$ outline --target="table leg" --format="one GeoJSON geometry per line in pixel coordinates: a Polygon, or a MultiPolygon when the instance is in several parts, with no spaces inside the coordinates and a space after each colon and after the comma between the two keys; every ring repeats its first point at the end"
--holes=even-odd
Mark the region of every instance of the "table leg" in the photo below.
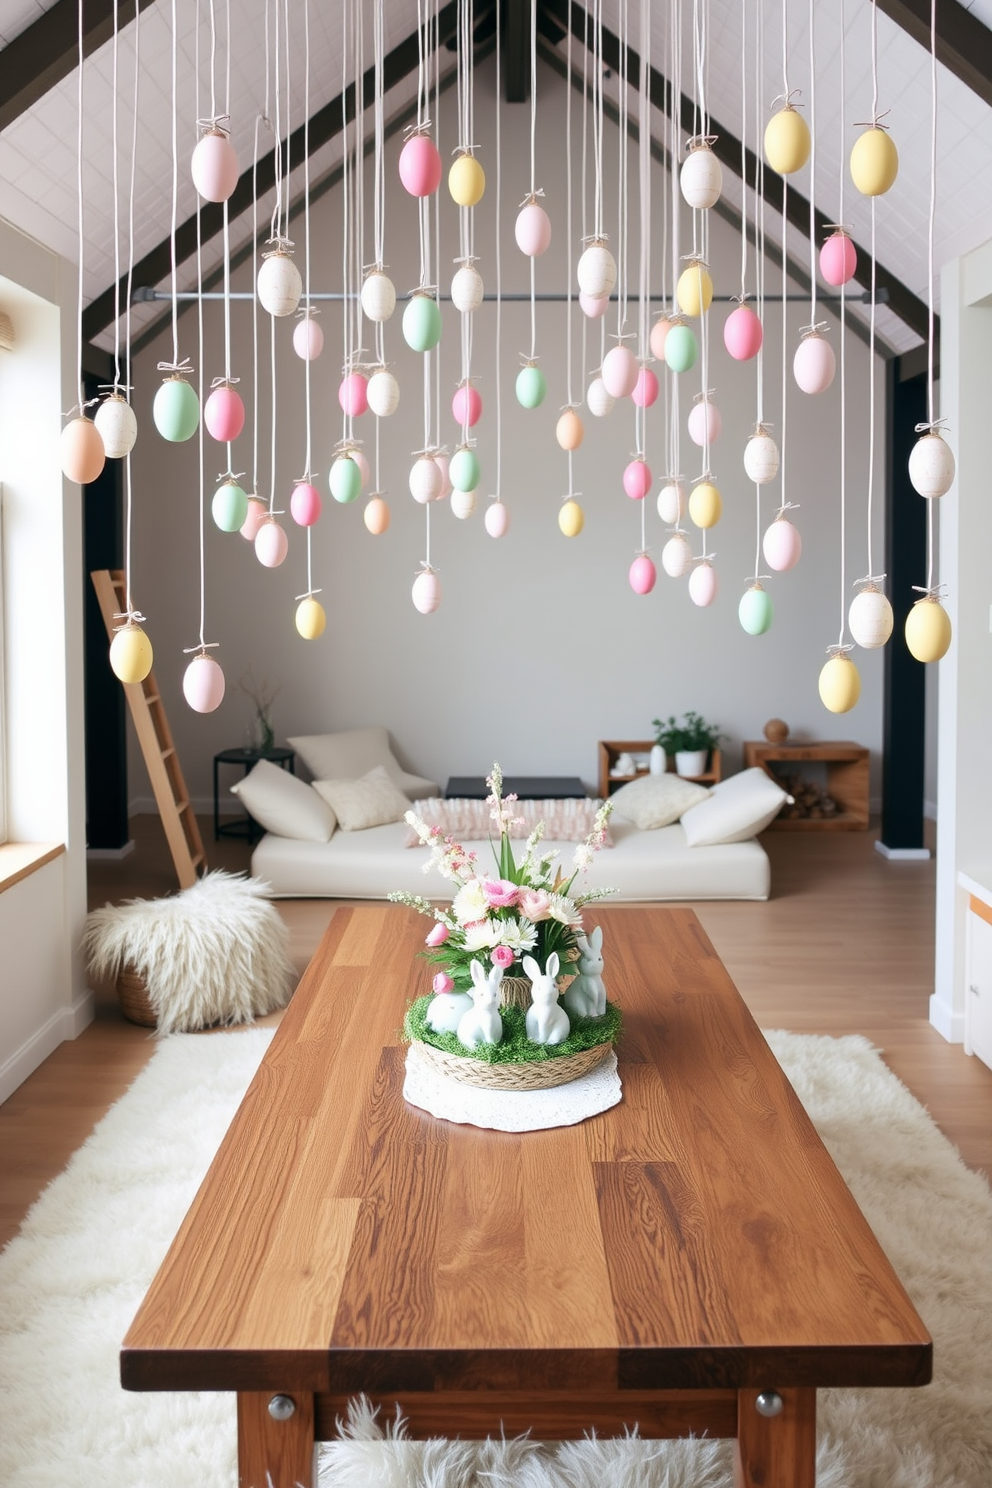
{"type": "Polygon", "coordinates": [[[316,1488],[316,1446],[314,1432],[314,1402],[312,1394],[304,1392],[283,1395],[266,1392],[239,1392],[237,1407],[239,1488],[316,1488]]]}
{"type": "Polygon", "coordinates": [[[816,1391],[811,1388],[793,1388],[774,1392],[743,1389],[738,1392],[738,1432],[735,1447],[735,1488],[815,1488],[816,1412],[816,1391]],[[777,1401],[782,1407],[777,1414],[762,1414],[758,1407],[759,1398],[767,1409],[775,1410],[777,1401]]]}

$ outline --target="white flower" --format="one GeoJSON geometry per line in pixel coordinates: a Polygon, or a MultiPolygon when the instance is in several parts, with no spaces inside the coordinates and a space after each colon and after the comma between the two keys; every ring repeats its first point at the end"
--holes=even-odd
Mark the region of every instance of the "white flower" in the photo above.
{"type": "Polygon", "coordinates": [[[469,924],[463,931],[463,942],[465,950],[472,952],[477,951],[491,949],[498,944],[502,943],[502,922],[497,920],[487,920],[480,923],[469,924]]]}
{"type": "Polygon", "coordinates": [[[459,890],[452,903],[452,912],[456,920],[463,926],[486,918],[488,909],[487,902],[480,879],[473,878],[468,880],[459,890]]]}
{"type": "Polygon", "coordinates": [[[580,927],[582,923],[582,918],[578,908],[572,899],[560,894],[552,894],[549,909],[550,917],[566,925],[580,927]]]}
{"type": "Polygon", "coordinates": [[[573,858],[573,864],[576,871],[581,872],[587,871],[593,862],[595,851],[588,843],[584,842],[577,846],[573,858]]]}
{"type": "Polygon", "coordinates": [[[503,944],[517,952],[533,949],[537,942],[537,931],[534,924],[522,918],[497,921],[498,937],[494,944],[503,944]]]}

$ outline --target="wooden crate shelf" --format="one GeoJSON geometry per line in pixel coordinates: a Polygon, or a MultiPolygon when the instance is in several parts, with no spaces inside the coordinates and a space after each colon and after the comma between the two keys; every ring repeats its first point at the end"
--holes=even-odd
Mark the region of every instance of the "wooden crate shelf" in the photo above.
{"type": "MultiPolygon", "coordinates": [[[[646,767],[633,775],[611,776],[611,772],[622,753],[648,756],[655,740],[621,741],[599,741],[598,796],[604,799],[621,786],[650,773],[646,767]]],[[[721,754],[719,750],[711,750],[709,757],[709,768],[702,775],[690,777],[694,782],[709,785],[717,784],[721,778],[721,754]]],[[[674,772],[674,757],[667,756],[667,771],[674,772]]]]}
{"type": "Polygon", "coordinates": [[[835,815],[819,818],[775,818],[767,830],[820,831],[866,830],[869,825],[869,785],[870,753],[867,748],[851,742],[835,741],[775,745],[760,741],[744,741],[744,767],[760,766],[779,784],[782,779],[771,766],[786,765],[799,771],[804,761],[825,765],[825,790],[836,802],[839,809],[835,815]]]}

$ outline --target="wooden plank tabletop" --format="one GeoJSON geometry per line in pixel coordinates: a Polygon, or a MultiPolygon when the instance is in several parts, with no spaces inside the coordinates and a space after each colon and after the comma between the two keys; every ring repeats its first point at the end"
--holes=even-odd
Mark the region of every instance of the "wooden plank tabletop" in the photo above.
{"type": "Polygon", "coordinates": [[[575,1127],[512,1135],[442,1122],[403,1102],[402,1016],[409,998],[429,988],[421,917],[396,905],[337,911],[224,1142],[122,1346],[122,1383],[132,1389],[312,1390],[641,1390],[925,1383],[930,1378],[930,1338],[692,911],[651,907],[602,908],[608,993],[623,1008],[620,1105],[575,1127]]]}

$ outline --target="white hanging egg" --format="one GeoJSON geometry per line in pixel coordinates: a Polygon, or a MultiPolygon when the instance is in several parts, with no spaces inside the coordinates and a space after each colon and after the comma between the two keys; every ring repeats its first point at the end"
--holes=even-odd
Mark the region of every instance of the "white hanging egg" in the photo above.
{"type": "Polygon", "coordinates": [[[743,465],[749,480],[758,485],[766,484],[773,480],[778,473],[780,461],[779,451],[776,442],[762,427],[748,439],[743,456],[743,465]]]}
{"type": "Polygon", "coordinates": [[[136,441],[137,431],[136,417],[129,403],[121,395],[113,394],[99,404],[94,417],[94,423],[103,441],[107,458],[123,458],[132,450],[136,441]]]}
{"type": "Polygon", "coordinates": [[[670,577],[679,578],[689,572],[692,566],[692,554],[690,545],[686,537],[680,533],[675,533],[666,543],[662,551],[661,559],[664,570],[670,577]]]}
{"type": "Polygon", "coordinates": [[[603,239],[594,239],[585,249],[578,260],[577,275],[580,291],[596,300],[609,296],[616,284],[617,272],[615,258],[603,239]]]}
{"type": "MultiPolygon", "coordinates": [[[[922,435],[915,445],[909,457],[909,476],[915,492],[928,499],[943,497],[950,488],[955,478],[955,463],[953,453],[939,431],[922,435]]],[[[99,410],[96,419],[99,428],[99,410]]]]}
{"type": "Polygon", "coordinates": [[[775,519],[765,531],[762,543],[762,550],[769,565],[776,573],[791,570],[799,561],[802,550],[801,535],[793,523],[783,516],[775,519]]]}
{"type": "Polygon", "coordinates": [[[261,564],[269,568],[275,568],[285,560],[288,550],[288,540],[286,532],[272,517],[261,524],[256,535],[254,544],[256,556],[261,564]]]}
{"type": "Polygon", "coordinates": [[[607,391],[602,377],[595,377],[590,384],[587,391],[586,402],[590,413],[597,418],[606,417],[612,412],[615,405],[615,398],[607,391]]]}
{"type": "Polygon", "coordinates": [[[489,505],[486,510],[484,520],[486,531],[492,538],[502,538],[509,529],[510,522],[508,510],[503,502],[498,499],[489,505]]]}
{"type": "Polygon", "coordinates": [[[670,480],[659,491],[657,499],[658,515],[666,526],[676,525],[686,516],[688,498],[684,484],[675,480],[670,480]]]}
{"type": "Polygon", "coordinates": [[[836,360],[832,347],[826,339],[816,332],[803,337],[795,353],[793,368],[796,383],[803,392],[813,395],[821,393],[830,387],[835,376],[836,360]]]}
{"type": "Polygon", "coordinates": [[[683,197],[690,207],[696,209],[707,209],[712,207],[720,197],[723,181],[721,164],[711,148],[704,140],[689,144],[689,152],[680,170],[680,186],[683,197]]]}
{"type": "Polygon", "coordinates": [[[436,572],[429,568],[425,568],[416,576],[412,588],[412,597],[415,608],[422,614],[429,614],[437,610],[441,601],[441,586],[436,572]]]}
{"type": "Polygon", "coordinates": [[[452,489],[450,493],[450,505],[453,515],[460,520],[466,520],[474,514],[477,504],[477,494],[474,490],[466,492],[452,489]]]}
{"type": "Polygon", "coordinates": [[[390,417],[396,410],[400,399],[400,388],[395,375],[385,367],[379,367],[371,373],[366,388],[366,395],[368,406],[377,418],[390,417]]]}
{"type": "Polygon", "coordinates": [[[716,571],[711,561],[704,560],[691,570],[689,577],[688,588],[690,597],[693,603],[700,607],[707,607],[713,603],[718,593],[718,580],[716,571]]]}
{"type": "Polygon", "coordinates": [[[284,317],[294,314],[298,307],[303,285],[299,270],[290,255],[282,250],[271,253],[264,258],[258,274],[257,285],[258,297],[264,309],[275,317],[284,317]]]}
{"type": "Polygon", "coordinates": [[[373,269],[366,277],[362,285],[361,294],[362,311],[371,322],[380,323],[387,321],[394,313],[396,302],[396,291],[392,280],[380,269],[373,269]]]}
{"type": "Polygon", "coordinates": [[[293,338],[294,351],[301,360],[308,361],[315,361],[323,351],[324,337],[322,326],[308,313],[298,323],[294,329],[293,338]]]}
{"type": "Polygon", "coordinates": [[[191,177],[200,196],[214,203],[221,203],[229,199],[237,186],[239,175],[238,158],[226,132],[215,128],[209,128],[194,149],[191,160],[191,177]]]}
{"type": "Polygon", "coordinates": [[[455,308],[462,313],[470,313],[475,311],[483,304],[484,286],[481,274],[472,264],[464,264],[454,274],[451,284],[451,299],[455,308]]]}
{"type": "Polygon", "coordinates": [[[445,448],[436,452],[433,457],[435,463],[441,473],[442,483],[437,499],[440,500],[445,499],[452,494],[453,486],[450,477],[450,455],[445,448]]]}
{"type": "Polygon", "coordinates": [[[203,714],[215,711],[223,700],[225,689],[225,678],[221,665],[203,651],[191,660],[184,673],[182,685],[185,699],[192,710],[203,714]]]}
{"type": "Polygon", "coordinates": [[[869,584],[855,596],[849,608],[848,623],[851,634],[857,644],[866,649],[873,649],[883,646],[892,634],[894,619],[892,606],[887,596],[874,585],[869,584]]]}
{"type": "Polygon", "coordinates": [[[444,479],[435,461],[431,456],[425,454],[418,457],[411,469],[409,477],[409,487],[411,495],[418,503],[426,504],[435,500],[440,496],[444,479]]]}
{"type": "Polygon", "coordinates": [[[618,345],[609,350],[603,360],[601,376],[606,391],[614,399],[630,396],[636,384],[639,370],[635,357],[629,348],[623,345],[618,345]]]}
{"type": "Polygon", "coordinates": [[[712,445],[719,437],[722,430],[722,418],[716,405],[707,399],[701,399],[693,405],[688,416],[687,425],[690,438],[697,446],[702,447],[708,444],[712,445]]]}

